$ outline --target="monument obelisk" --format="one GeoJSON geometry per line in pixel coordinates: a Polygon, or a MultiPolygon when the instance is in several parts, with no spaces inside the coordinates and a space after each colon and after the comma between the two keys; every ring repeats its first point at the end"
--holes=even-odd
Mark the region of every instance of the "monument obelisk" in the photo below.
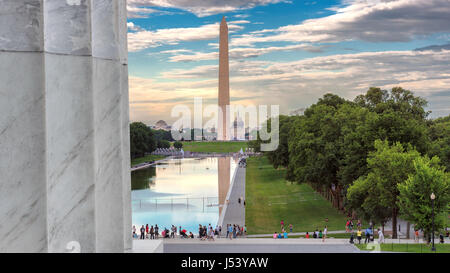
{"type": "Polygon", "coordinates": [[[218,140],[228,140],[227,127],[228,129],[228,120],[229,114],[226,107],[230,104],[229,89],[229,63],[228,40],[228,28],[225,16],[222,19],[220,26],[219,53],[219,83],[218,87],[219,91],[218,98],[218,105],[221,110],[221,115],[218,122],[218,140]]]}

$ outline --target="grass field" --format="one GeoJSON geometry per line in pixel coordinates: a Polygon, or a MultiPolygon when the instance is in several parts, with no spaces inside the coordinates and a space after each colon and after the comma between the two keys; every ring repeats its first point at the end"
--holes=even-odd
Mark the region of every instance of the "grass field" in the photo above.
{"type": "Polygon", "coordinates": [[[138,164],[146,162],[150,162],[162,159],[166,157],[167,156],[159,155],[148,155],[148,156],[136,158],[131,160],[131,165],[132,167],[138,164]]]}
{"type": "MultiPolygon", "coordinates": [[[[385,244],[381,244],[381,251],[401,252],[424,253],[435,253],[431,251],[431,245],[421,244],[401,244],[391,243],[387,243],[385,244]]],[[[450,244],[435,244],[436,252],[437,253],[450,253],[450,244]]],[[[366,244],[355,244],[355,246],[362,250],[368,250],[366,244]]]]}
{"type": "Polygon", "coordinates": [[[284,220],[286,226],[293,224],[293,232],[312,232],[316,229],[323,229],[326,224],[329,231],[334,230],[345,230],[346,217],[333,208],[330,203],[317,193],[307,184],[292,184],[284,179],[285,174],[285,170],[275,170],[265,157],[252,157],[247,160],[246,183],[246,223],[249,234],[266,234],[280,231],[280,221],[284,220]],[[325,218],[329,221],[325,224],[325,218]]]}
{"type": "Polygon", "coordinates": [[[213,153],[211,152],[222,153],[237,152],[242,148],[244,151],[246,147],[247,149],[247,142],[219,142],[200,141],[196,142],[183,142],[183,150],[187,151],[196,152],[208,152],[213,153]]]}

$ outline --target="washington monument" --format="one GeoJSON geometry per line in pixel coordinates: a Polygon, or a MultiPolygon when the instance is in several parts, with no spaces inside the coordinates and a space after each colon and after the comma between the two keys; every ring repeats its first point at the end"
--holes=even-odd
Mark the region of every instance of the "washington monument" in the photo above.
{"type": "Polygon", "coordinates": [[[218,127],[218,140],[228,140],[229,138],[227,131],[228,125],[228,120],[229,114],[226,107],[230,105],[229,87],[229,63],[228,40],[228,28],[225,16],[222,19],[220,26],[219,53],[219,77],[218,92],[219,90],[218,99],[218,104],[221,110],[221,116],[219,116],[218,127]]]}

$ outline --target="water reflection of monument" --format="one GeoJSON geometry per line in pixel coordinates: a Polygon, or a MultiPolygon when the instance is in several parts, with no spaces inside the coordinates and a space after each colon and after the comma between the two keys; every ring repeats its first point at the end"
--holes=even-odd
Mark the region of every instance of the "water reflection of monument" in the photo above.
{"type": "Polygon", "coordinates": [[[227,157],[218,157],[218,190],[219,212],[219,216],[222,212],[222,208],[225,203],[227,195],[230,185],[230,168],[231,158],[227,157]]]}

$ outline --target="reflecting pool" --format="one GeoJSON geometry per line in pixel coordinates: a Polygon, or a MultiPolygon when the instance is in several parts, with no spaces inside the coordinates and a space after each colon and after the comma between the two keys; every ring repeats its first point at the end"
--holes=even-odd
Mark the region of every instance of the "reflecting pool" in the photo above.
{"type": "Polygon", "coordinates": [[[170,159],[145,169],[138,170],[131,172],[132,190],[132,221],[138,230],[141,225],[149,224],[149,226],[157,224],[161,232],[166,226],[169,230],[172,224],[197,234],[199,224],[206,225],[210,224],[215,227],[218,221],[222,206],[225,201],[231,179],[237,164],[235,159],[228,157],[208,157],[206,158],[194,158],[170,159]]]}

